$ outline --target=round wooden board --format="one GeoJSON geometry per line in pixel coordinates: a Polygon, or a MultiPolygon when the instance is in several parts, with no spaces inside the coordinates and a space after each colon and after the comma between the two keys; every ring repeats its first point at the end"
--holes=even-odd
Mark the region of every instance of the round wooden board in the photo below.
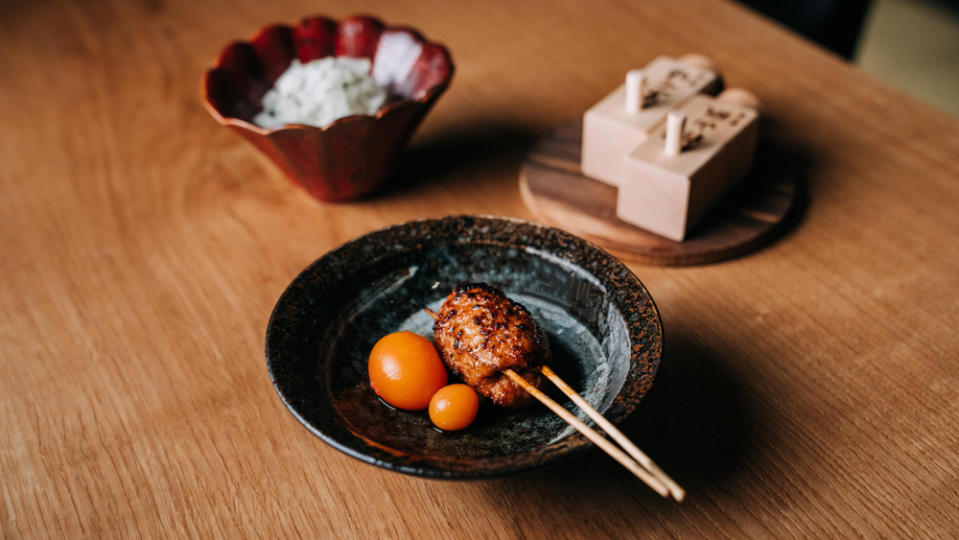
{"type": "Polygon", "coordinates": [[[616,215],[616,188],[582,175],[580,168],[581,142],[581,122],[577,121],[562,127],[539,141],[526,157],[520,173],[519,185],[524,204],[540,220],[589,239],[622,258],[646,264],[676,266],[711,263],[739,256],[760,248],[779,234],[799,206],[798,176],[782,152],[769,143],[760,141],[751,173],[736,190],[682,242],[672,241],[621,221],[616,215]]]}

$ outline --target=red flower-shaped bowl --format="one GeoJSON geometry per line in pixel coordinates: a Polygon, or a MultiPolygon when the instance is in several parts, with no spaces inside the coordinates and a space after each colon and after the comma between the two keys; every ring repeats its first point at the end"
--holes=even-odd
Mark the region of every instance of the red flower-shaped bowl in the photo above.
{"type": "Polygon", "coordinates": [[[218,122],[233,129],[261,150],[292,180],[317,199],[324,201],[342,201],[358,198],[372,191],[385,181],[416,128],[450,83],[454,67],[446,47],[426,40],[414,28],[386,27],[376,18],[356,15],[338,22],[324,17],[305,18],[297,26],[275,25],[263,28],[248,42],[236,41],[227,46],[204,76],[202,89],[206,108],[218,122]],[[354,115],[339,119],[323,127],[295,124],[269,129],[253,124],[253,118],[261,109],[261,98],[295,58],[305,62],[333,55],[371,59],[374,79],[396,96],[373,115],[354,115]]]}

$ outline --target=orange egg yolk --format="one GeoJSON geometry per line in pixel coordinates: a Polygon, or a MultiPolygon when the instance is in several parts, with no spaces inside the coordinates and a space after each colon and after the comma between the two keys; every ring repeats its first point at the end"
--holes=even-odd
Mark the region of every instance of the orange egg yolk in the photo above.
{"type": "Polygon", "coordinates": [[[389,404],[400,409],[409,410],[421,410],[427,408],[433,395],[447,383],[447,374],[442,362],[433,344],[427,339],[411,332],[404,331],[390,334],[380,339],[371,350],[368,365],[368,370],[371,387],[377,395],[389,404]]]}
{"type": "Polygon", "coordinates": [[[429,404],[429,415],[432,422],[442,430],[453,431],[464,429],[472,423],[477,415],[479,404],[478,396],[472,387],[463,384],[451,384],[440,389],[434,394],[429,404]]]}

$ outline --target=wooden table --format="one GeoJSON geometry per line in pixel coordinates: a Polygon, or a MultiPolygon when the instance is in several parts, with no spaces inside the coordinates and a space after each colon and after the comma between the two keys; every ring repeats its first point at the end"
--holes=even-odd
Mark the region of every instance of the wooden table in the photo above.
{"type": "Polygon", "coordinates": [[[947,536],[959,534],[959,237],[959,123],[883,86],[838,59],[735,5],[708,0],[627,5],[566,1],[549,4],[370,1],[361,10],[416,27],[449,45],[459,68],[453,85],[420,131],[395,189],[364,202],[324,206],[293,187],[249,145],[214,122],[199,104],[199,76],[223,44],[264,24],[321,12],[347,16],[340,3],[298,0],[284,2],[101,1],[0,3],[0,221],[0,421],[0,537],[273,537],[802,536],[947,536]],[[551,470],[492,481],[465,483],[430,481],[394,474],[354,461],[311,436],[280,404],[263,367],[263,335],[272,305],[290,279],[309,262],[340,243],[374,229],[409,219],[463,213],[492,213],[529,218],[517,194],[517,167],[531,140],[579,114],[617,83],[626,69],[662,53],[709,52],[722,67],[728,82],[759,93],[782,139],[802,155],[811,204],[793,233],[753,256],[715,265],[676,269],[632,265],[662,310],[667,342],[660,378],[625,430],[690,491],[683,505],[660,499],[601,452],[551,470]]]}

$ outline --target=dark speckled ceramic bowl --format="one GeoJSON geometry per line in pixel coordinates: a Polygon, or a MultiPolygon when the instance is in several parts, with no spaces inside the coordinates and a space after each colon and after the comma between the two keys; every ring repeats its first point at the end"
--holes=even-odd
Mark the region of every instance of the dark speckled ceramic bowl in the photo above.
{"type": "MultiPolygon", "coordinates": [[[[460,432],[443,433],[433,428],[425,412],[395,411],[379,401],[369,387],[366,369],[368,353],[380,336],[405,329],[431,338],[432,321],[421,307],[437,308],[457,283],[483,281],[496,286],[528,308],[551,339],[554,369],[615,424],[632,412],[651,385],[661,357],[663,340],[660,316],[645,287],[625,265],[590,243],[556,229],[512,219],[461,216],[402,224],[365,235],[323,256],[303,271],[279,298],[269,322],[266,339],[267,365],[276,390],[288,409],[313,433],[332,446],[362,461],[402,473],[439,478],[483,478],[518,472],[568,458],[589,448],[592,444],[542,406],[513,412],[484,403],[475,424],[460,432]]],[[[575,412],[575,407],[561,396],[557,399],[575,412]]]]}

